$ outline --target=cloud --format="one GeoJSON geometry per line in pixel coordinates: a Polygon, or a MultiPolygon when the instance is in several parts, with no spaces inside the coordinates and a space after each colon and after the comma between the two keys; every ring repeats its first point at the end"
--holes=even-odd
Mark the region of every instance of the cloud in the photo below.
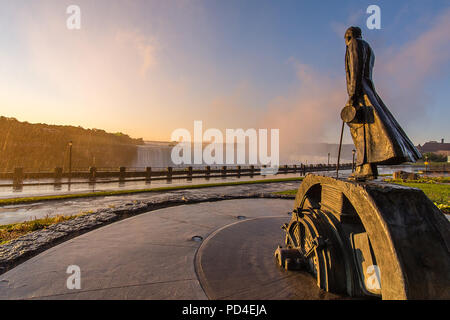
{"type": "Polygon", "coordinates": [[[343,39],[346,30],[349,26],[358,24],[362,21],[365,16],[365,12],[361,9],[352,12],[348,17],[345,23],[341,22],[333,21],[330,24],[332,31],[341,39],[343,39]]]}
{"type": "Polygon", "coordinates": [[[19,34],[27,54],[26,62],[29,66],[30,74],[34,74],[37,79],[51,87],[62,96],[71,92],[76,92],[87,99],[93,97],[97,100],[101,93],[105,93],[104,97],[111,96],[111,92],[125,92],[123,84],[129,83],[136,87],[150,71],[158,65],[158,50],[159,44],[155,36],[150,33],[145,33],[133,26],[125,20],[118,23],[100,23],[94,19],[95,13],[86,5],[82,6],[82,22],[80,30],[71,30],[67,29],[65,20],[68,16],[60,9],[65,5],[55,6],[53,2],[48,2],[30,11],[18,11],[17,15],[19,34]],[[35,24],[39,19],[39,29],[35,24]],[[102,26],[97,28],[97,23],[102,26]]]}
{"type": "MultiPolygon", "coordinates": [[[[28,72],[27,76],[37,88],[35,99],[42,111],[38,117],[48,119],[43,121],[62,121],[52,119],[69,119],[72,123],[88,126],[117,126],[123,119],[122,111],[125,106],[136,105],[145,101],[149,101],[148,97],[155,89],[149,87],[150,78],[158,67],[158,40],[150,33],[144,33],[137,29],[123,24],[107,25],[102,28],[93,28],[87,17],[80,30],[67,30],[65,23],[65,15],[55,11],[52,6],[46,10],[42,9],[38,14],[41,18],[39,29],[33,26],[34,21],[27,12],[21,13],[20,28],[21,37],[27,56],[26,62],[28,72]],[[94,119],[102,118],[103,123],[96,124],[94,119]],[[110,114],[107,118],[100,117],[103,114],[110,114]]],[[[23,99],[21,96],[15,98],[17,102],[23,99]]]]}
{"type": "Polygon", "coordinates": [[[119,45],[124,45],[129,46],[130,50],[135,50],[140,59],[140,66],[139,70],[141,75],[145,76],[150,69],[155,66],[157,62],[156,58],[157,44],[155,38],[150,37],[146,36],[137,30],[131,31],[118,31],[116,34],[116,40],[119,45]]]}
{"type": "MultiPolygon", "coordinates": [[[[397,47],[373,48],[377,57],[374,69],[375,83],[378,93],[400,123],[405,125],[404,128],[407,134],[415,133],[413,123],[422,122],[429,110],[433,107],[428,89],[429,80],[443,75],[442,66],[448,64],[450,56],[450,9],[437,16],[434,24],[415,38],[397,47]]],[[[291,59],[292,64],[297,76],[297,81],[290,92],[275,99],[269,105],[268,112],[262,116],[261,121],[263,127],[280,128],[280,144],[282,149],[281,154],[294,154],[299,152],[297,144],[307,142],[325,142],[338,143],[341,122],[339,114],[347,99],[345,76],[343,72],[337,76],[330,72],[319,72],[311,66],[291,59]]],[[[351,142],[350,136],[346,127],[344,142],[351,142]]],[[[342,28],[336,24],[335,29],[341,38],[342,28]]]]}
{"type": "Polygon", "coordinates": [[[382,98],[386,99],[388,107],[408,121],[423,120],[432,106],[432,98],[429,92],[429,83],[433,80],[442,76],[445,68],[441,68],[450,61],[450,19],[450,9],[445,11],[434,19],[435,23],[431,27],[420,34],[414,39],[400,46],[394,47],[390,47],[380,51],[375,64],[375,76],[376,80],[375,84],[382,98]]]}
{"type": "Polygon", "coordinates": [[[298,82],[290,93],[284,96],[279,97],[270,103],[268,111],[261,120],[264,127],[280,128],[280,145],[282,154],[299,153],[298,144],[308,142],[321,142],[325,140],[330,132],[334,135],[339,136],[340,121],[339,114],[347,99],[344,78],[318,72],[310,66],[291,59],[294,69],[295,67],[298,82]]]}

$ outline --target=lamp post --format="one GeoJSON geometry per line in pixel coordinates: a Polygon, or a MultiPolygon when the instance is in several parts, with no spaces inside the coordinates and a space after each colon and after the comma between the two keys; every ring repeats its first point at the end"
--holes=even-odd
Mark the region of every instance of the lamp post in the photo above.
{"type": "Polygon", "coordinates": [[[70,140],[68,144],[69,148],[69,180],[70,180],[72,172],[72,148],[73,142],[71,141],[70,140]]]}
{"type": "Polygon", "coordinates": [[[328,158],[327,167],[327,171],[329,171],[330,161],[330,153],[328,153],[328,158]]]}
{"type": "Polygon", "coordinates": [[[352,174],[355,170],[355,157],[356,151],[354,148],[352,151],[352,174]]]}
{"type": "Polygon", "coordinates": [[[425,163],[424,161],[425,167],[425,173],[427,176],[428,172],[428,157],[426,154],[425,159],[425,163]]]}

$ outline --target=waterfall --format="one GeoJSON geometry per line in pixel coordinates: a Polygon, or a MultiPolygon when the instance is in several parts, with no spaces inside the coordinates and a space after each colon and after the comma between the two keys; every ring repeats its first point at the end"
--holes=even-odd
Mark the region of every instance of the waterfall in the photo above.
{"type": "Polygon", "coordinates": [[[172,147],[167,144],[146,142],[146,145],[138,146],[137,155],[133,167],[155,167],[153,168],[162,167],[173,166],[171,159],[171,153],[172,147]]]}

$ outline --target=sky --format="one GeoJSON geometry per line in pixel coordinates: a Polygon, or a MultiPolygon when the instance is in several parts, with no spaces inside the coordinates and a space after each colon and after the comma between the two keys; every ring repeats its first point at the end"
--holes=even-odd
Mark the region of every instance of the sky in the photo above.
{"type": "MultiPolygon", "coordinates": [[[[176,128],[186,128],[192,132],[194,120],[202,120],[204,129],[255,128],[280,129],[281,145],[291,145],[306,141],[338,143],[341,122],[339,114],[347,99],[344,63],[345,52],[344,33],[347,26],[356,25],[362,28],[363,38],[369,42],[375,53],[374,82],[378,93],[415,144],[449,137],[450,56],[450,1],[398,1],[204,0],[154,0],[132,1],[104,0],[88,1],[0,0],[0,115],[34,123],[61,124],[103,129],[110,132],[124,132],[135,138],[168,141],[176,128]],[[81,30],[68,30],[66,8],[73,3],[81,8],[81,30]],[[366,25],[368,5],[377,4],[381,10],[381,30],[369,30],[366,25]]],[[[352,142],[347,128],[344,142],[352,142]]]]}

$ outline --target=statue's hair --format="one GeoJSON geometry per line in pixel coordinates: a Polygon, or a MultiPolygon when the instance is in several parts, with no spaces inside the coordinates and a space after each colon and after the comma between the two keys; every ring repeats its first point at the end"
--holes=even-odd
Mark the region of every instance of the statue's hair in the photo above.
{"type": "Polygon", "coordinates": [[[360,28],[356,26],[353,26],[349,27],[346,31],[346,35],[349,31],[351,33],[354,38],[360,38],[362,36],[362,32],[360,28]]]}

